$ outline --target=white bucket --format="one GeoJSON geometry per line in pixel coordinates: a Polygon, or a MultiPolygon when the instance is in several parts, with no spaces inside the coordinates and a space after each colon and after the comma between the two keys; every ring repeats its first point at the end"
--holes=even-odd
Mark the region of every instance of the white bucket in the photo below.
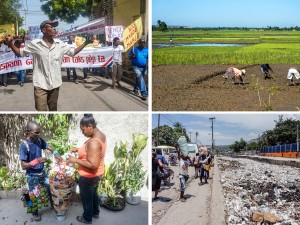
{"type": "Polygon", "coordinates": [[[64,215],[56,215],[57,220],[60,221],[60,222],[65,220],[66,218],[66,216],[64,215]]]}

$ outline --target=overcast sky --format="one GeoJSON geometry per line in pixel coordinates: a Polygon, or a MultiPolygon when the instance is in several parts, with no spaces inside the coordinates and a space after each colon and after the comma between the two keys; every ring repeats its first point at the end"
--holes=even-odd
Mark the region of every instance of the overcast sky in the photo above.
{"type": "MultiPolygon", "coordinates": [[[[199,134],[198,140],[200,140],[202,144],[211,145],[211,121],[209,118],[215,117],[214,124],[214,139],[216,145],[227,145],[239,140],[242,138],[248,141],[259,137],[262,132],[274,128],[275,124],[274,120],[278,120],[278,114],[246,113],[214,113],[206,114],[208,113],[178,114],[161,114],[160,125],[168,125],[172,127],[174,122],[180,122],[185,128],[189,137],[191,132],[192,143],[196,141],[195,135],[197,131],[199,134]]],[[[153,113],[152,120],[152,129],[158,126],[158,114],[153,113]]],[[[283,114],[285,118],[289,118],[300,119],[300,114],[283,114]]]]}
{"type": "Polygon", "coordinates": [[[299,26],[300,16],[299,10],[300,2],[299,0],[184,0],[152,0],[152,24],[156,25],[158,20],[164,21],[168,25],[176,25],[198,27],[262,27],[273,26],[284,27],[299,26]]]}

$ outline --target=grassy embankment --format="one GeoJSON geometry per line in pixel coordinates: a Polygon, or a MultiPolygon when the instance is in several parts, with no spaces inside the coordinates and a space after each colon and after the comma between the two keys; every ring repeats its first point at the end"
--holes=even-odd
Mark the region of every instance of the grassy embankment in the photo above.
{"type": "Polygon", "coordinates": [[[251,45],[236,47],[186,47],[180,46],[164,48],[153,48],[153,65],[172,64],[189,64],[198,65],[229,64],[259,64],[263,63],[278,64],[300,64],[300,31],[251,31],[211,30],[207,31],[199,30],[179,30],[181,31],[163,32],[153,32],[152,37],[153,44],[160,43],[169,43],[169,39],[172,33],[174,34],[173,40],[173,44],[192,43],[224,43],[247,44],[251,45]]]}

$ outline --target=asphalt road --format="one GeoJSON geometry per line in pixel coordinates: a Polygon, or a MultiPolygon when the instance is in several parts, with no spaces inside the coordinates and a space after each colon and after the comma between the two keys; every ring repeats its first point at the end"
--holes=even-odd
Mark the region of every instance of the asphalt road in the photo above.
{"type": "MultiPolygon", "coordinates": [[[[133,93],[133,85],[125,82],[121,81],[122,88],[112,89],[111,86],[111,79],[107,79],[98,75],[89,74],[87,82],[83,82],[83,75],[82,70],[77,69],[77,74],[79,78],[79,84],[75,84],[72,80],[67,80],[66,72],[62,71],[63,83],[61,87],[58,102],[58,111],[87,111],[85,112],[94,111],[148,111],[148,100],[142,100],[140,95],[138,96],[133,93]]],[[[32,74],[27,74],[25,84],[22,88],[17,84],[17,80],[15,76],[8,77],[8,87],[0,86],[0,97],[1,98],[0,111],[36,111],[34,105],[34,100],[32,80],[32,74]]]]}

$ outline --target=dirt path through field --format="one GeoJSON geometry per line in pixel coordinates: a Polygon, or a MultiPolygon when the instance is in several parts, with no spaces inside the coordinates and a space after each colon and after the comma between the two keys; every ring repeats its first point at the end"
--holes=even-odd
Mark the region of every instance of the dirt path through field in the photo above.
{"type": "Polygon", "coordinates": [[[165,65],[153,67],[152,89],[153,93],[152,102],[154,111],[264,111],[270,108],[274,111],[297,111],[300,106],[300,86],[287,86],[287,82],[286,78],[288,69],[294,65],[271,65],[275,73],[275,79],[271,80],[265,80],[260,70],[259,65],[165,65]],[[228,67],[235,66],[240,69],[246,68],[245,86],[236,84],[234,86],[230,81],[223,85],[223,75],[228,67]],[[257,90],[253,89],[252,85],[258,82],[259,92],[262,102],[260,106],[257,90]],[[276,89],[270,97],[270,106],[269,108],[269,92],[272,87],[276,89]]]}

